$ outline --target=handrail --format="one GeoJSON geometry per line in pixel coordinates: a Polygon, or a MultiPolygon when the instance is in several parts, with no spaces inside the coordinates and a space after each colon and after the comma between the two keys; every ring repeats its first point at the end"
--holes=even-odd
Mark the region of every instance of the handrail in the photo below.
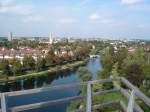
{"type": "MultiPolygon", "coordinates": [[[[136,112],[143,112],[143,111],[136,103],[133,103],[134,95],[137,97],[138,97],[143,100],[143,102],[149,106],[150,108],[150,98],[146,96],[137,88],[133,85],[126,79],[122,77],[115,77],[111,78],[99,80],[96,80],[85,82],[76,83],[60,85],[53,86],[49,86],[41,88],[26,90],[21,91],[7,92],[1,93],[0,97],[1,99],[1,107],[2,107],[0,111],[5,112],[8,110],[9,111],[16,111],[14,112],[20,111],[32,109],[40,108],[54,104],[64,103],[66,102],[70,102],[76,100],[80,100],[86,97],[87,99],[87,105],[86,110],[87,112],[91,112],[93,108],[92,103],[92,96],[96,96],[104,94],[113,92],[120,91],[120,93],[128,99],[130,99],[128,106],[128,108],[126,109],[126,107],[122,101],[119,101],[120,106],[124,109],[122,110],[126,110],[128,111],[126,112],[132,112],[133,108],[135,108],[133,109],[138,111],[136,112]],[[25,95],[30,94],[34,94],[42,92],[50,91],[55,90],[60,90],[77,87],[79,86],[87,86],[87,95],[82,95],[70,97],[65,98],[61,99],[53,100],[42,102],[30,104],[18,106],[12,107],[7,109],[6,98],[7,96],[11,97],[12,96],[25,95]],[[119,80],[123,82],[129,89],[133,90],[131,94],[131,96],[129,96],[127,91],[124,89],[120,87],[117,87],[113,89],[109,90],[101,91],[94,93],[93,94],[91,90],[93,84],[99,84],[103,83],[117,81],[115,80],[119,80]],[[132,110],[130,111],[127,110],[132,110]]],[[[113,100],[112,102],[114,102],[113,100]]],[[[107,102],[106,103],[107,105],[107,102]]]]}
{"type": "Polygon", "coordinates": [[[0,97],[1,95],[1,108],[2,112],[7,112],[6,104],[6,100],[5,95],[4,93],[1,93],[0,97]]]}
{"type": "MultiPolygon", "coordinates": [[[[83,86],[87,85],[88,82],[79,82],[81,83],[78,82],[76,83],[67,84],[52,86],[50,86],[39,88],[27,90],[16,91],[10,92],[5,92],[5,95],[8,96],[16,96],[29,94],[33,94],[37,93],[44,92],[51,90],[60,90],[64,89],[71,88],[79,86],[83,86]]],[[[97,80],[89,81],[91,84],[102,83],[110,82],[121,79],[119,78],[120,79],[116,78],[112,78],[114,79],[110,78],[109,79],[97,80]]]]}
{"type": "MultiPolygon", "coordinates": [[[[59,99],[49,101],[45,101],[43,102],[30,104],[26,105],[17,106],[7,109],[10,111],[18,112],[19,111],[25,111],[26,110],[39,108],[46,107],[50,105],[60,104],[61,103],[65,103],[77,100],[81,100],[87,97],[85,96],[87,95],[80,95],[78,96],[69,97],[65,98],[59,99]]],[[[119,89],[113,89],[109,90],[106,90],[98,92],[92,93],[91,96],[92,94],[92,98],[93,96],[97,96],[109,93],[116,92],[118,91],[119,93],[119,89]]]]}
{"type": "Polygon", "coordinates": [[[87,95],[86,108],[86,112],[91,112],[92,100],[91,95],[92,97],[91,88],[91,84],[90,81],[87,85],[87,95]]]}
{"type": "Polygon", "coordinates": [[[128,80],[123,77],[121,77],[121,81],[129,88],[130,88],[130,89],[135,91],[135,95],[139,97],[139,98],[143,100],[144,103],[150,107],[150,98],[148,97],[143,93],[136,87],[129,82],[128,80]]]}
{"type": "Polygon", "coordinates": [[[134,106],[134,97],[135,93],[133,89],[131,93],[131,94],[128,105],[127,110],[127,112],[133,112],[134,106]]]}

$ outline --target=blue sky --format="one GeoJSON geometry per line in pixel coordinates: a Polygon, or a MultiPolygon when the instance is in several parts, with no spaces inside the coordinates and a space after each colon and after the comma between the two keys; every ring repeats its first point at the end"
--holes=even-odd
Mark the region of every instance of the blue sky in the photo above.
{"type": "Polygon", "coordinates": [[[119,38],[125,38],[132,39],[130,38],[150,39],[150,0],[0,0],[0,36],[7,36],[8,32],[12,31],[15,36],[48,36],[51,31],[55,36],[59,36],[63,37],[64,36],[82,37],[84,38],[89,37],[93,37],[114,38],[112,39],[119,38]]]}

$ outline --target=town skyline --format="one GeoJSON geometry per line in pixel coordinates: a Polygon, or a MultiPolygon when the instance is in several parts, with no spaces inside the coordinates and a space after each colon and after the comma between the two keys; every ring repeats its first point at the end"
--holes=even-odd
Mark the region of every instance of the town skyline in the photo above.
{"type": "Polygon", "coordinates": [[[85,0],[70,1],[64,0],[60,1],[58,0],[54,1],[50,1],[46,0],[43,3],[39,0],[35,2],[34,0],[21,0],[23,1],[15,0],[0,0],[0,25],[4,27],[0,29],[0,37],[7,37],[9,32],[13,32],[13,36],[28,37],[40,37],[49,35],[49,31],[50,32],[59,37],[78,37],[83,38],[90,37],[116,39],[149,39],[150,31],[149,29],[150,25],[149,21],[150,19],[149,12],[150,14],[150,1],[146,0],[111,0],[107,1],[85,0]]]}

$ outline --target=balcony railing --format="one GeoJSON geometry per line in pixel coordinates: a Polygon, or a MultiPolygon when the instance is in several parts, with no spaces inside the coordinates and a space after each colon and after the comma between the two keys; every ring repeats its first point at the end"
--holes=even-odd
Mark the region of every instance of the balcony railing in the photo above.
{"type": "Polygon", "coordinates": [[[113,104],[116,104],[120,106],[124,112],[134,112],[132,111],[139,112],[144,112],[141,107],[140,107],[136,101],[137,98],[141,99],[149,108],[150,106],[150,98],[143,94],[138,88],[133,85],[126,79],[122,77],[113,77],[115,78],[111,78],[100,80],[95,80],[87,82],[76,83],[60,85],[56,86],[50,86],[41,88],[26,90],[10,92],[1,93],[0,97],[1,99],[1,112],[9,112],[7,111],[13,112],[26,111],[32,109],[42,108],[50,106],[50,105],[66,103],[66,102],[70,102],[78,100],[86,99],[86,108],[79,109],[75,110],[72,111],[75,112],[91,112],[92,110],[101,108],[109,106],[113,104]],[[23,95],[27,95],[34,94],[44,92],[51,90],[62,90],[76,87],[80,87],[81,86],[86,86],[87,88],[87,94],[81,94],[77,96],[68,97],[60,99],[52,100],[30,104],[16,106],[8,108],[7,107],[6,97],[10,97],[23,95]],[[106,93],[111,93],[113,92],[120,92],[124,97],[128,99],[128,103],[126,107],[126,104],[120,99],[119,101],[118,99],[103,103],[95,104],[97,105],[92,104],[92,99],[94,96],[98,96],[108,94],[106,93]],[[92,92],[92,86],[95,84],[100,84],[107,83],[109,82],[113,82],[114,86],[115,87],[109,90],[105,90],[96,92],[92,92]],[[130,89],[130,91],[124,88],[119,86],[115,83],[116,81],[120,81],[130,89]]]}

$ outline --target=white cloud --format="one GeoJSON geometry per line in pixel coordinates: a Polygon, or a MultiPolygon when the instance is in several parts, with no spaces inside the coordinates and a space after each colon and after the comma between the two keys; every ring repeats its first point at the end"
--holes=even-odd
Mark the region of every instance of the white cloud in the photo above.
{"type": "Polygon", "coordinates": [[[23,6],[19,5],[21,6],[15,6],[5,7],[1,7],[0,9],[0,13],[8,13],[13,14],[24,15],[28,15],[32,13],[32,8],[28,6],[23,6]]]}
{"type": "Polygon", "coordinates": [[[65,24],[69,24],[77,22],[77,20],[73,18],[68,18],[70,17],[66,18],[63,18],[59,20],[59,23],[65,24]]]}
{"type": "Polygon", "coordinates": [[[16,1],[14,0],[1,0],[0,3],[2,5],[7,6],[12,4],[16,1]]]}
{"type": "Polygon", "coordinates": [[[131,5],[132,5],[144,2],[144,0],[121,0],[122,4],[131,5]]]}
{"type": "Polygon", "coordinates": [[[0,13],[5,14],[11,14],[19,16],[22,20],[20,20],[26,23],[29,22],[39,22],[43,20],[43,17],[39,15],[35,14],[35,12],[33,10],[33,6],[31,5],[21,4],[19,3],[15,0],[1,0],[0,3],[0,13]]]}
{"type": "Polygon", "coordinates": [[[86,4],[91,0],[81,0],[80,5],[85,5],[86,4]]]}
{"type": "Polygon", "coordinates": [[[28,16],[22,20],[24,21],[22,22],[27,22],[25,23],[30,22],[40,22],[44,20],[44,17],[42,16],[36,15],[32,15],[34,16],[28,16]]]}
{"type": "Polygon", "coordinates": [[[98,13],[94,13],[90,15],[89,18],[90,20],[95,21],[100,19],[100,15],[98,13]]]}
{"type": "Polygon", "coordinates": [[[141,24],[137,25],[137,27],[143,29],[147,29],[148,27],[148,25],[144,24],[141,24]]]}
{"type": "Polygon", "coordinates": [[[28,5],[20,4],[19,4],[14,0],[1,0],[0,3],[0,13],[14,14],[23,15],[28,15],[32,13],[33,11],[33,7],[28,5]]]}
{"type": "Polygon", "coordinates": [[[113,20],[111,16],[110,15],[106,15],[102,14],[104,15],[101,14],[101,15],[98,13],[94,13],[90,15],[89,18],[90,21],[93,22],[105,24],[109,24],[113,22],[113,20]]]}
{"type": "Polygon", "coordinates": [[[100,22],[104,24],[112,24],[113,20],[111,19],[101,19],[101,21],[100,22]]]}

